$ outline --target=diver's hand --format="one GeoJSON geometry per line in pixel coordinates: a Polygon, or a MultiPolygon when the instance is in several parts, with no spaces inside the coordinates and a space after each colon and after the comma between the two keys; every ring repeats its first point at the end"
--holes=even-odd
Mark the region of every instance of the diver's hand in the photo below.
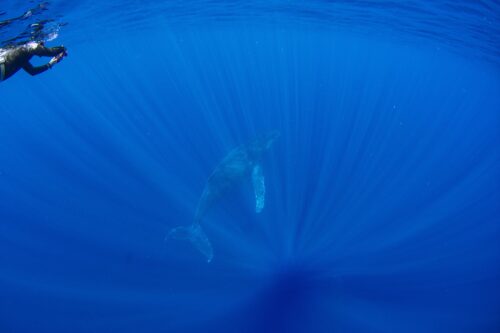
{"type": "Polygon", "coordinates": [[[66,54],[66,52],[64,51],[53,57],[48,63],[50,68],[52,68],[55,64],[60,62],[66,54]]]}

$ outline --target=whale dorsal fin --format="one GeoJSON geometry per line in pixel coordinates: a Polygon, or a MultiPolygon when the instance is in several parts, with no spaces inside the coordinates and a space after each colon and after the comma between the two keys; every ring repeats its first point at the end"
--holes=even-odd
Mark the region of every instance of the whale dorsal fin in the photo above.
{"type": "Polygon", "coordinates": [[[263,174],[261,166],[258,164],[256,164],[253,169],[252,172],[252,181],[254,189],[255,194],[256,206],[256,213],[260,213],[264,207],[265,203],[265,183],[263,174]]]}

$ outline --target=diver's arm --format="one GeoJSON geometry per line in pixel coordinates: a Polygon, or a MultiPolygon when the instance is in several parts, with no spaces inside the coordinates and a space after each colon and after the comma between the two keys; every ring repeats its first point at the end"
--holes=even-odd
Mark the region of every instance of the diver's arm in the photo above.
{"type": "Polygon", "coordinates": [[[24,70],[31,75],[34,76],[44,72],[50,68],[53,66],[49,63],[46,64],[41,66],[35,67],[30,63],[28,61],[23,67],[24,70]]]}
{"type": "Polygon", "coordinates": [[[42,56],[55,56],[61,53],[65,53],[66,52],[66,48],[64,46],[60,46],[48,48],[42,45],[38,45],[36,48],[31,51],[32,56],[33,55],[42,56]]]}
{"type": "Polygon", "coordinates": [[[27,61],[23,67],[23,69],[31,75],[34,76],[46,71],[46,70],[51,68],[57,63],[61,61],[65,54],[66,53],[60,53],[55,56],[46,64],[41,66],[35,67],[28,62],[27,61]]]}

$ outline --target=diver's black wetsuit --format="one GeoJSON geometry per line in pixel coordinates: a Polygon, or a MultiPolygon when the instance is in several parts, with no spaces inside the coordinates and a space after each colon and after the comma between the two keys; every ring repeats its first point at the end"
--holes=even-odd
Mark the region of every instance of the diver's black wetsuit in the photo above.
{"type": "Polygon", "coordinates": [[[0,77],[1,80],[5,80],[13,75],[22,68],[31,75],[37,75],[52,67],[53,64],[49,63],[41,66],[35,67],[29,62],[33,56],[42,56],[53,57],[61,54],[65,54],[66,48],[62,46],[48,48],[39,43],[35,48],[24,46],[20,46],[10,50],[5,53],[3,62],[0,65],[4,68],[0,68],[4,77],[0,77]]]}

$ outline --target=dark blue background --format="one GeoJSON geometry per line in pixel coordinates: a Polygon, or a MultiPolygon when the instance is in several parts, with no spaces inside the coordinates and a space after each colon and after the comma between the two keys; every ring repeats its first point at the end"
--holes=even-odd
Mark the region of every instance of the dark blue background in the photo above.
{"type": "Polygon", "coordinates": [[[70,56],[49,72],[33,78],[21,72],[0,86],[0,332],[442,332],[498,332],[500,325],[500,210],[500,168],[499,135],[500,85],[498,64],[442,47],[438,41],[403,40],[395,35],[353,33],[345,29],[289,22],[281,17],[279,25],[247,21],[178,28],[162,20],[155,21],[155,29],[115,35],[62,37],[51,44],[66,43],[70,56]],[[247,182],[208,213],[203,223],[216,253],[210,265],[188,243],[163,241],[171,227],[191,224],[198,199],[212,170],[230,149],[274,128],[282,135],[262,162],[267,185],[266,207],[259,216],[254,213],[251,183],[247,182]]]}

